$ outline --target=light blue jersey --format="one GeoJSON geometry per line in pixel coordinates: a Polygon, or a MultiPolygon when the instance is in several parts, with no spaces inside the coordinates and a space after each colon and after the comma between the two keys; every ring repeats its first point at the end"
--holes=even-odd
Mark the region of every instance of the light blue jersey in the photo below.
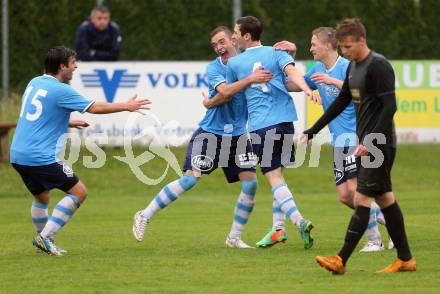
{"type": "MultiPolygon", "coordinates": [[[[200,127],[204,130],[219,135],[227,135],[238,136],[246,132],[247,114],[247,110],[246,101],[242,92],[239,92],[227,103],[208,109],[205,116],[199,124],[200,127]]],[[[219,57],[208,65],[206,71],[209,87],[209,94],[210,98],[214,97],[217,93],[215,89],[219,84],[226,82],[226,66],[221,62],[221,58],[219,57]]]]}
{"type": "MultiPolygon", "coordinates": [[[[323,102],[324,111],[329,107],[338,95],[340,91],[336,86],[322,83],[316,84],[310,77],[315,73],[323,73],[333,78],[343,81],[345,80],[347,69],[349,64],[348,60],[342,57],[339,57],[333,67],[327,70],[325,66],[322,62],[318,62],[306,73],[304,77],[309,87],[314,90],[318,90],[323,102]]],[[[353,102],[350,102],[349,106],[338,116],[329,123],[329,128],[332,135],[332,146],[337,147],[356,146],[356,115],[353,102]]]]}
{"type": "Polygon", "coordinates": [[[59,81],[55,77],[48,75],[44,75],[32,79],[28,85],[22,98],[22,105],[17,127],[12,142],[10,156],[10,161],[19,165],[38,166],[51,164],[58,161],[57,156],[65,141],[58,139],[68,131],[68,124],[71,112],[76,111],[85,112],[91,105],[93,101],[86,99],[78,93],[70,86],[59,81]]]}
{"type": "Polygon", "coordinates": [[[249,131],[253,131],[285,122],[293,122],[297,120],[297,113],[292,98],[285,88],[285,81],[284,68],[290,64],[294,64],[294,60],[287,52],[279,50],[274,50],[273,47],[263,46],[250,47],[244,52],[239,55],[232,58],[228,61],[226,79],[228,84],[235,82],[244,78],[249,75],[256,69],[261,66],[266,70],[272,72],[273,77],[268,83],[254,84],[248,86],[245,90],[245,94],[248,107],[249,123],[249,131]]]}

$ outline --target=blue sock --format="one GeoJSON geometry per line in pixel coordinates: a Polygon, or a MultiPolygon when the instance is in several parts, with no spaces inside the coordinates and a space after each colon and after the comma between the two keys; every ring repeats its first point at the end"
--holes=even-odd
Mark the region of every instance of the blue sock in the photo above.
{"type": "Polygon", "coordinates": [[[273,198],[272,208],[273,216],[273,224],[272,229],[275,230],[285,229],[285,224],[286,216],[281,210],[275,198],[273,198]]]}
{"type": "Polygon", "coordinates": [[[155,213],[163,209],[179,198],[181,194],[191,189],[197,182],[197,178],[191,175],[185,175],[181,177],[181,178],[170,183],[165,186],[141,213],[145,218],[151,219],[155,213]]]}
{"type": "Polygon", "coordinates": [[[41,233],[46,224],[48,220],[48,205],[39,202],[34,200],[32,203],[31,211],[32,221],[38,234],[41,233]]]}
{"type": "Polygon", "coordinates": [[[73,195],[67,194],[64,198],[59,201],[53,210],[52,214],[49,218],[46,225],[41,233],[41,237],[45,238],[53,236],[60,229],[70,220],[74,213],[80,206],[80,201],[73,195]]]}
{"type": "Polygon", "coordinates": [[[244,226],[247,222],[255,204],[255,196],[258,183],[256,179],[246,180],[242,181],[242,190],[238,198],[234,211],[234,218],[230,233],[229,234],[229,238],[240,238],[242,233],[244,229],[244,226]]]}
{"type": "Polygon", "coordinates": [[[301,214],[297,208],[293,198],[292,194],[289,189],[285,183],[280,183],[280,184],[273,186],[272,189],[274,199],[279,203],[279,208],[292,222],[298,229],[300,226],[300,222],[303,218],[301,214]]]}

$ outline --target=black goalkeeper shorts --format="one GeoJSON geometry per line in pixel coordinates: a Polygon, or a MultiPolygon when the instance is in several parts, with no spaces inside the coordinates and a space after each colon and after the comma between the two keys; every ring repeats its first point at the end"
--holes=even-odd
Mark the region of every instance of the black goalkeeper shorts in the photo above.
{"type": "Polygon", "coordinates": [[[366,157],[370,156],[370,161],[373,161],[377,159],[379,164],[369,164],[361,161],[361,157],[356,157],[356,163],[358,172],[357,179],[357,191],[367,196],[376,197],[387,192],[392,192],[391,171],[396,153],[396,148],[389,145],[380,145],[375,147],[379,149],[383,156],[383,160],[382,162],[380,156],[375,157],[370,153],[366,157]]]}

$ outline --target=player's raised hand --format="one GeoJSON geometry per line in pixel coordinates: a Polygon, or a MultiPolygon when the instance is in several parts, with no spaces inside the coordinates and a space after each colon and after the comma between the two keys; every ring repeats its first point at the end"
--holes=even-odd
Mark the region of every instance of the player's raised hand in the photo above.
{"type": "Polygon", "coordinates": [[[257,68],[253,71],[253,72],[249,77],[251,82],[254,83],[261,83],[268,82],[271,78],[272,80],[273,75],[270,71],[264,70],[265,69],[261,66],[257,68]]]}
{"type": "Polygon", "coordinates": [[[356,147],[356,148],[353,154],[356,157],[360,157],[368,155],[368,150],[364,145],[360,144],[356,147]]]}
{"type": "Polygon", "coordinates": [[[137,94],[134,95],[134,96],[127,101],[127,110],[131,112],[142,110],[148,110],[150,109],[149,104],[150,106],[151,102],[149,99],[135,99],[137,98],[137,94]]]}
{"type": "Polygon", "coordinates": [[[287,51],[290,55],[295,56],[296,54],[297,49],[295,44],[291,42],[285,40],[278,42],[272,46],[277,50],[282,50],[287,51]]]}
{"type": "Polygon", "coordinates": [[[81,129],[89,126],[90,124],[88,122],[81,120],[70,120],[69,123],[69,127],[74,128],[81,129]]]}

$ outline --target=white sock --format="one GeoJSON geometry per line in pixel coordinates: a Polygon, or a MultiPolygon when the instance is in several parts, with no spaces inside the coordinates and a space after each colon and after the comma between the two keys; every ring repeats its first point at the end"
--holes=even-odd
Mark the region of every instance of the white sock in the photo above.
{"type": "Polygon", "coordinates": [[[274,231],[282,229],[284,230],[285,228],[285,224],[286,216],[281,210],[275,198],[273,198],[273,203],[272,207],[273,215],[273,224],[272,228],[274,231]]]}
{"type": "Polygon", "coordinates": [[[145,218],[151,219],[155,213],[163,209],[176,200],[180,197],[180,195],[192,188],[197,182],[197,180],[194,176],[188,175],[184,175],[179,179],[172,182],[166,185],[149,204],[141,213],[145,218]]]}
{"type": "Polygon", "coordinates": [[[255,204],[255,195],[257,187],[257,182],[255,178],[254,180],[250,180],[242,181],[242,190],[238,198],[234,211],[234,218],[230,233],[229,234],[229,238],[240,238],[243,231],[244,227],[247,222],[255,204]]]}
{"type": "MultiPolygon", "coordinates": [[[[379,231],[376,219],[376,208],[373,208],[373,204],[370,209],[370,216],[368,226],[365,232],[365,235],[368,241],[373,241],[379,243],[381,242],[381,235],[379,231]]],[[[373,202],[376,206],[377,206],[377,204],[373,202]]]]}
{"type": "Polygon", "coordinates": [[[300,228],[300,222],[303,218],[296,206],[292,194],[289,189],[285,183],[281,183],[272,187],[273,196],[279,204],[280,209],[283,213],[287,215],[287,216],[297,228],[300,228]]]}
{"type": "Polygon", "coordinates": [[[31,210],[32,221],[38,234],[41,233],[45,226],[48,220],[48,205],[39,202],[34,200],[32,203],[31,210]]]}
{"type": "Polygon", "coordinates": [[[50,237],[57,233],[60,228],[61,228],[70,220],[74,213],[80,206],[80,201],[74,196],[69,194],[59,201],[55,207],[44,228],[40,235],[44,238],[50,237]]]}

